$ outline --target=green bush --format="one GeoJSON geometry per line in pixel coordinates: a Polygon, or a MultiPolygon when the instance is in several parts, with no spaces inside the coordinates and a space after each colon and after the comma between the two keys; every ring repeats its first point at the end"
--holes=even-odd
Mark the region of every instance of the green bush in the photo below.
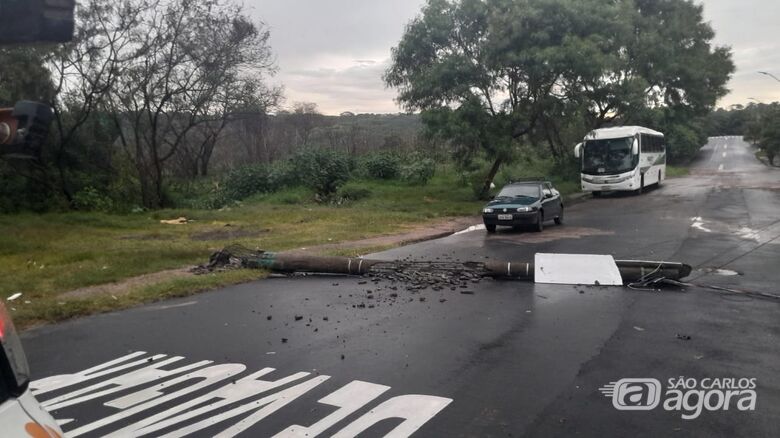
{"type": "Polygon", "coordinates": [[[351,201],[357,201],[368,198],[372,195],[372,191],[364,187],[348,186],[344,187],[340,190],[338,195],[340,199],[351,201]]]}
{"type": "Polygon", "coordinates": [[[429,158],[419,158],[405,165],[401,169],[401,179],[406,182],[417,185],[426,185],[435,174],[435,162],[429,158]]]}
{"type": "Polygon", "coordinates": [[[370,155],[365,159],[364,164],[367,175],[372,178],[381,179],[393,179],[399,176],[401,168],[401,159],[396,155],[391,153],[381,152],[370,155]]]}
{"type": "Polygon", "coordinates": [[[235,169],[228,174],[225,179],[223,185],[223,192],[226,199],[235,200],[240,200],[259,193],[263,193],[269,191],[269,171],[266,165],[250,165],[235,169]]]}
{"type": "Polygon", "coordinates": [[[73,207],[78,210],[89,211],[100,211],[107,212],[113,210],[113,201],[107,196],[102,194],[96,189],[94,187],[88,186],[73,195],[72,202],[73,207]]]}
{"type": "Polygon", "coordinates": [[[230,172],[224,180],[220,192],[212,200],[215,206],[221,203],[225,204],[231,201],[239,201],[256,194],[269,193],[297,184],[298,180],[294,166],[290,162],[280,161],[270,165],[260,164],[250,165],[238,168],[230,172]]]}
{"type": "Polygon", "coordinates": [[[282,204],[291,205],[301,204],[305,202],[305,199],[300,194],[296,193],[285,193],[278,197],[277,201],[282,204]]]}
{"type": "Polygon", "coordinates": [[[308,149],[298,152],[291,160],[291,167],[300,180],[302,184],[314,190],[316,195],[321,198],[331,197],[349,178],[349,159],[343,154],[332,150],[322,149],[308,149]]]}

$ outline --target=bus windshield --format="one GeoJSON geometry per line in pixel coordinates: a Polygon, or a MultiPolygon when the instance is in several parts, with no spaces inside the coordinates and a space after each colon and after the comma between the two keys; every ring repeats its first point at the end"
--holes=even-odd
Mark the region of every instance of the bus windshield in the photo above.
{"type": "Polygon", "coordinates": [[[583,150],[582,173],[591,174],[617,174],[631,171],[637,164],[633,158],[632,150],[633,137],[625,138],[590,140],[585,142],[583,150]]]}

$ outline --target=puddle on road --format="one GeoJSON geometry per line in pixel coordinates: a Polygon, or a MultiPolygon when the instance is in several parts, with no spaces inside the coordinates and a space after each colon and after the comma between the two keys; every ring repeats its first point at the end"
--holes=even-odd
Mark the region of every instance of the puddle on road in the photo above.
{"type": "Polygon", "coordinates": [[[734,276],[741,275],[741,273],[732,270],[720,268],[702,268],[697,270],[708,274],[724,276],[734,276]]]}
{"type": "Polygon", "coordinates": [[[757,242],[759,241],[759,232],[748,227],[742,227],[735,233],[741,238],[747,240],[753,240],[757,242]]]}
{"type": "Polygon", "coordinates": [[[591,236],[614,235],[616,232],[606,230],[584,227],[574,227],[566,226],[562,227],[552,226],[540,233],[523,231],[519,232],[509,229],[504,232],[499,231],[494,237],[511,242],[536,243],[542,243],[565,239],[578,239],[591,236]]]}
{"type": "MultiPolygon", "coordinates": [[[[499,228],[497,233],[491,237],[495,238],[511,240],[515,242],[519,241],[527,243],[541,243],[563,239],[576,239],[584,237],[603,235],[614,235],[615,231],[608,231],[599,229],[584,227],[564,227],[553,226],[545,229],[542,233],[538,233],[531,231],[516,231],[509,228],[499,228]]],[[[460,235],[471,232],[478,231],[485,231],[485,224],[477,224],[455,233],[452,235],[460,235]]]]}

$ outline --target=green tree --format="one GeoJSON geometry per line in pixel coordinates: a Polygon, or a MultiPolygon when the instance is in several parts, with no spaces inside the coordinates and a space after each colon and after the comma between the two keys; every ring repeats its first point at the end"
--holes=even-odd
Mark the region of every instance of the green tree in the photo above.
{"type": "Polygon", "coordinates": [[[16,101],[27,100],[49,102],[54,94],[54,88],[52,84],[50,72],[44,67],[44,61],[46,54],[43,48],[30,46],[13,48],[5,47],[0,47],[0,107],[12,107],[16,101]]]}
{"type": "Polygon", "coordinates": [[[398,101],[409,111],[421,110],[428,131],[452,142],[458,161],[468,162],[481,155],[493,162],[482,188],[483,196],[502,163],[513,158],[519,140],[548,144],[553,157],[562,158],[577,130],[580,138],[588,130],[608,124],[628,123],[667,109],[662,120],[683,116],[686,121],[708,112],[725,90],[725,84],[733,70],[728,48],[711,47],[712,30],[702,17],[702,8],[688,0],[651,1],[642,0],[428,0],[420,15],[408,25],[405,33],[392,55],[392,64],[384,76],[387,84],[399,90],[398,101]]]}
{"type": "Polygon", "coordinates": [[[769,161],[770,165],[774,165],[775,158],[780,154],[780,104],[774,104],[767,109],[766,113],[760,122],[760,130],[758,136],[758,142],[760,147],[766,154],[769,161]]]}
{"type": "Polygon", "coordinates": [[[493,162],[480,194],[485,195],[502,162],[511,159],[516,141],[532,131],[547,106],[553,105],[567,66],[580,65],[571,56],[580,57],[572,46],[579,44],[581,35],[589,35],[595,31],[585,26],[577,30],[568,25],[577,18],[568,16],[572,11],[565,1],[464,0],[460,1],[429,0],[421,14],[409,24],[398,46],[393,49],[393,61],[384,78],[388,85],[399,89],[399,101],[408,111],[421,110],[429,133],[443,137],[453,143],[457,150],[455,155],[462,164],[466,164],[481,154],[493,162]]]}

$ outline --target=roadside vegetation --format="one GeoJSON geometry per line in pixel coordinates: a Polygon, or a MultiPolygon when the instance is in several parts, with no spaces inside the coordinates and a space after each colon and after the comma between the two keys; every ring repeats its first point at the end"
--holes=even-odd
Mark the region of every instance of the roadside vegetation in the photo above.
{"type": "Polygon", "coordinates": [[[681,166],[667,165],[666,176],[671,178],[687,176],[689,172],[689,168],[685,166],[681,166]]]}
{"type": "MultiPolygon", "coordinates": [[[[102,295],[88,299],[62,298],[65,292],[204,262],[211,252],[231,242],[271,250],[299,248],[399,232],[446,217],[474,215],[495,186],[528,176],[550,178],[565,196],[579,191],[579,170],[571,150],[591,129],[626,124],[644,125],[666,133],[670,163],[683,166],[706,140],[710,113],[734,68],[729,49],[713,45],[713,31],[703,18],[701,6],[685,0],[606,2],[599,0],[459,0],[427,2],[392,51],[392,61],[383,78],[408,114],[383,115],[346,113],[327,117],[311,102],[285,102],[282,88],[269,85],[276,70],[268,25],[253,20],[238,2],[227,0],[86,0],[79,2],[73,43],[39,48],[0,48],[0,107],[22,99],[44,102],[53,108],[55,118],[47,141],[27,154],[0,157],[0,298],[21,292],[13,311],[22,324],[55,320],[255,278],[262,273],[230,273],[188,278],[172,277],[139,284],[121,296],[102,295]],[[159,222],[183,217],[185,223],[176,225],[159,222]]],[[[669,168],[670,176],[684,174],[684,169],[669,168]]]]}
{"type": "MultiPolygon", "coordinates": [[[[384,153],[363,158],[347,179],[338,177],[338,187],[327,194],[318,189],[323,185],[289,179],[287,184],[269,186],[267,176],[281,170],[253,166],[227,175],[224,181],[209,180],[198,187],[211,187],[181,201],[192,205],[188,208],[181,208],[131,212],[81,211],[0,215],[0,297],[6,298],[20,291],[23,295],[13,302],[14,318],[23,326],[125,307],[138,303],[185,295],[219,286],[261,278],[265,272],[225,272],[199,276],[181,275],[145,278],[122,289],[121,293],[80,294],[86,288],[123,281],[147,274],[179,269],[206,262],[209,254],[233,243],[271,251],[307,248],[408,231],[420,226],[455,217],[478,215],[483,202],[474,196],[480,185],[470,185],[468,179],[451,165],[435,166],[431,160],[415,159],[412,169],[399,155],[384,153]],[[181,224],[167,224],[160,221],[184,218],[181,224]]],[[[517,178],[552,175],[560,170],[554,162],[529,153],[524,159],[504,168],[496,178],[497,187],[517,178]]],[[[390,248],[383,245],[362,248],[326,249],[327,254],[354,256],[390,248]]],[[[556,185],[565,197],[579,191],[578,179],[554,176],[556,185]]],[[[291,162],[283,162],[281,168],[295,169],[291,162]]]]}
{"type": "Polygon", "coordinates": [[[123,295],[73,299],[62,297],[63,293],[90,286],[120,281],[127,278],[206,262],[210,253],[232,243],[274,251],[303,248],[404,231],[443,218],[477,214],[481,203],[474,200],[469,188],[458,184],[458,176],[445,170],[423,186],[397,181],[354,180],[341,189],[341,193],[361,193],[359,201],[340,198],[334,203],[318,202],[314,191],[304,187],[293,187],[266,194],[258,194],[220,209],[170,209],[132,213],[76,212],[0,215],[0,275],[3,279],[0,292],[3,299],[21,291],[22,296],[13,302],[14,318],[24,325],[39,321],[51,321],[95,311],[116,308],[153,298],[157,299],[225,284],[257,278],[258,273],[227,273],[143,282],[123,295]],[[186,218],[186,223],[177,225],[160,223],[160,220],[186,218]]]}
{"type": "Polygon", "coordinates": [[[761,103],[751,103],[746,106],[736,104],[728,109],[719,109],[710,114],[708,121],[708,131],[710,135],[715,136],[740,135],[757,147],[756,157],[763,162],[772,166],[780,166],[780,159],[776,159],[780,156],[780,101],[769,104],[761,103]]]}

